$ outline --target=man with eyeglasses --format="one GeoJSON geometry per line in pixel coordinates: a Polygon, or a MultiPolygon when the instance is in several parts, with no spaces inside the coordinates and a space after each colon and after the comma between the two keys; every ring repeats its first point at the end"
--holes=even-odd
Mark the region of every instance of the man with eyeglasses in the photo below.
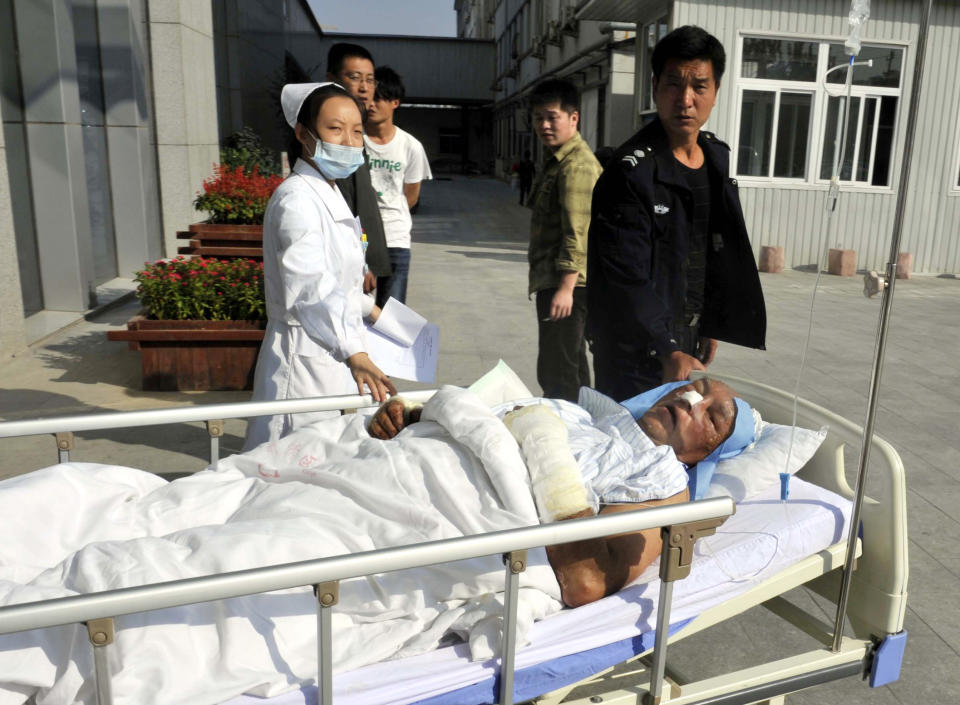
{"type": "MultiPolygon", "coordinates": [[[[364,279],[364,290],[367,294],[376,287],[377,277],[388,277],[392,270],[376,192],[373,188],[369,166],[365,155],[365,163],[348,178],[337,180],[337,185],[354,215],[358,217],[366,237],[366,261],[368,270],[364,279]]],[[[353,95],[366,111],[372,106],[376,86],[373,58],[369,51],[359,45],[340,42],[330,47],[327,58],[327,80],[337,82],[353,95]]]]}

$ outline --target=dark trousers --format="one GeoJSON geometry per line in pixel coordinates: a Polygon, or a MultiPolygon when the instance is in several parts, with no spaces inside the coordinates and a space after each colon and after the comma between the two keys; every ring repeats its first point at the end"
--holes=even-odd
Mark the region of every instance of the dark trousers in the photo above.
{"type": "MultiPolygon", "coordinates": [[[[618,342],[595,339],[591,345],[595,378],[595,389],[619,402],[647,391],[662,384],[663,369],[659,359],[633,347],[618,342]]],[[[680,349],[684,352],[696,356],[699,351],[698,326],[684,326],[676,336],[680,349]]]]}
{"type": "Polygon", "coordinates": [[[376,305],[382,308],[390,297],[397,299],[401,303],[405,303],[410,262],[411,249],[407,248],[396,248],[390,247],[388,251],[392,272],[390,276],[377,278],[376,299],[376,305]]]}
{"type": "Polygon", "coordinates": [[[537,367],[537,378],[545,397],[577,401],[580,386],[590,386],[590,374],[587,360],[584,328],[586,317],[586,292],[584,287],[575,287],[571,315],[558,321],[549,321],[551,304],[556,288],[536,292],[536,302],[539,336],[537,367]]]}
{"type": "Polygon", "coordinates": [[[519,183],[519,204],[523,205],[530,190],[532,185],[532,181],[524,181],[522,178],[519,183]]]}

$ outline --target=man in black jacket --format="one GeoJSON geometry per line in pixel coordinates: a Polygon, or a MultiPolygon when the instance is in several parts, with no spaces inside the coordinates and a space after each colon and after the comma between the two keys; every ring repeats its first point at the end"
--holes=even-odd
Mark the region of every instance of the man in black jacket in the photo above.
{"type": "MultiPolygon", "coordinates": [[[[359,217],[367,242],[365,257],[368,269],[364,279],[364,291],[368,293],[376,287],[376,278],[390,276],[392,271],[376,193],[372,185],[369,166],[366,162],[348,178],[337,180],[337,185],[354,215],[359,217]]],[[[363,46],[347,43],[336,43],[329,49],[327,59],[327,80],[334,81],[340,84],[368,109],[372,103],[376,85],[374,77],[374,65],[372,56],[363,46]]]]}
{"type": "Polygon", "coordinates": [[[702,128],[714,106],[725,63],[725,53],[719,41],[699,27],[687,26],[674,30],[658,43],[652,55],[653,87],[658,116],[616,151],[594,189],[588,245],[587,332],[592,344],[596,389],[616,399],[626,399],[665,382],[686,379],[692,370],[703,370],[715,358],[718,340],[763,349],[767,319],[759,277],[745,225],[735,180],[728,177],[730,147],[702,128]]]}

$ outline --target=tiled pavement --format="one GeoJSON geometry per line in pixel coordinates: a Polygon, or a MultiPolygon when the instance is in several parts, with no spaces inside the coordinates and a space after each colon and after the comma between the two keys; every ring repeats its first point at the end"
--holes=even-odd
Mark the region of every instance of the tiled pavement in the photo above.
{"type": "MultiPolygon", "coordinates": [[[[903,674],[899,682],[876,691],[853,679],[825,685],[788,698],[792,703],[899,703],[952,704],[960,698],[960,520],[960,375],[958,371],[960,282],[951,277],[918,276],[897,283],[881,388],[877,432],[895,445],[907,469],[911,578],[906,626],[910,634],[903,674]]],[[[415,227],[409,304],[441,327],[438,383],[468,384],[503,357],[535,391],[536,328],[533,303],[527,299],[525,246],[529,212],[514,203],[515,193],[499,181],[455,177],[426,183],[415,227]]],[[[124,344],[105,341],[105,331],[121,325],[137,307],[132,302],[53,335],[19,358],[0,362],[0,419],[243,400],[245,393],[150,393],[139,391],[139,357],[124,344]]],[[[860,280],[823,276],[816,298],[813,332],[800,394],[858,423],[863,423],[880,303],[862,297],[860,280]]],[[[722,345],[714,369],[792,390],[796,380],[815,275],[807,270],[762,276],[769,321],[766,352],[722,345]]],[[[670,649],[669,666],[680,674],[697,669],[713,674],[735,663],[739,667],[784,648],[815,649],[808,638],[788,631],[762,610],[755,610],[670,649]]],[[[106,461],[172,474],[201,468],[208,444],[200,424],[133,431],[78,433],[76,459],[106,461]]],[[[53,464],[56,456],[51,438],[0,440],[0,477],[53,464]]],[[[244,422],[228,422],[222,453],[237,451],[242,443],[244,422]]],[[[819,611],[832,623],[830,611],[801,590],[790,597],[819,611]]]]}

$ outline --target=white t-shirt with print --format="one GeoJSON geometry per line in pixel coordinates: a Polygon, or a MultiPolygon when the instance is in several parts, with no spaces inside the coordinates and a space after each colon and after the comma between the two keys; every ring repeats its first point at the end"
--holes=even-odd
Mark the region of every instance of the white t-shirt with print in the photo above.
{"type": "Polygon", "coordinates": [[[397,126],[395,136],[387,144],[378,144],[365,135],[364,140],[369,159],[372,183],[377,195],[387,246],[395,248],[410,248],[412,220],[402,186],[433,178],[425,151],[420,141],[397,126]]]}

